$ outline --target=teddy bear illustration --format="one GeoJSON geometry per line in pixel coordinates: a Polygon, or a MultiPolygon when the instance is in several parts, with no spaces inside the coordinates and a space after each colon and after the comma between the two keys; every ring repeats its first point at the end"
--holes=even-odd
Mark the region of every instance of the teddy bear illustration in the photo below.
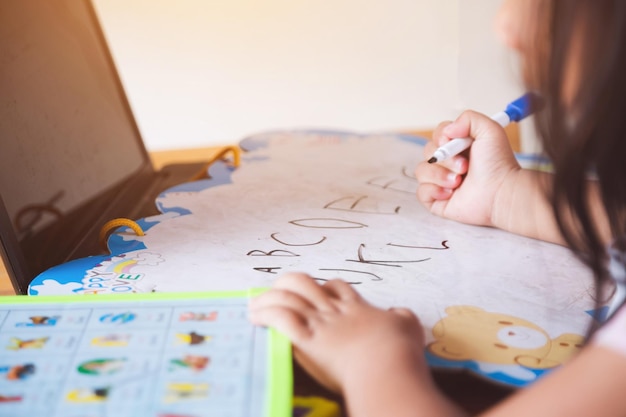
{"type": "Polygon", "coordinates": [[[531,369],[544,369],[557,367],[581,349],[584,339],[583,335],[564,333],[553,339],[540,327],[524,319],[503,314],[488,312],[478,307],[470,306],[450,306],[444,311],[448,314],[434,325],[432,332],[435,339],[426,348],[433,354],[444,359],[461,361],[466,360],[489,363],[511,365],[517,364],[531,369]]]}

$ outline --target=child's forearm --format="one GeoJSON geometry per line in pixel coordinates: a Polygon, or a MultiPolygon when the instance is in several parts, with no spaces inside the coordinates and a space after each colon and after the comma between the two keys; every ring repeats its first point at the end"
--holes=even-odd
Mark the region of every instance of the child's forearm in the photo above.
{"type": "Polygon", "coordinates": [[[380,364],[374,364],[362,375],[352,375],[347,378],[343,393],[350,417],[370,417],[392,416],[396,417],[439,416],[461,416],[466,415],[454,405],[438,391],[428,372],[420,365],[412,366],[410,362],[400,365],[403,361],[395,361],[396,365],[389,363],[393,370],[388,366],[380,364]]]}
{"type": "MultiPolygon", "coordinates": [[[[493,226],[505,230],[521,235],[545,241],[563,245],[564,241],[556,223],[551,204],[548,198],[551,188],[552,174],[526,169],[511,172],[499,189],[495,202],[491,220],[493,226]]],[[[601,238],[608,244],[611,239],[606,213],[603,211],[597,181],[589,180],[587,184],[588,188],[587,199],[594,222],[597,226],[601,238]]]]}
{"type": "Polygon", "coordinates": [[[481,417],[519,417],[523,416],[544,417],[560,416],[577,417],[600,416],[607,417],[624,416],[624,387],[626,383],[626,361],[623,354],[598,346],[588,346],[576,357],[561,368],[556,370],[535,383],[481,414],[481,417]]]}
{"type": "Polygon", "coordinates": [[[551,181],[551,174],[525,169],[520,169],[509,174],[498,190],[494,204],[491,221],[493,226],[520,235],[558,244],[564,244],[556,223],[550,203],[547,197],[551,181]]]}

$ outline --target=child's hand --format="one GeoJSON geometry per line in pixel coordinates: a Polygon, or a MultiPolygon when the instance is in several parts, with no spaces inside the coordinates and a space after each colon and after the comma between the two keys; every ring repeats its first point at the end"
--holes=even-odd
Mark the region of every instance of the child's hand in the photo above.
{"type": "Polygon", "coordinates": [[[434,132],[432,141],[427,144],[424,150],[424,161],[419,164],[415,172],[419,185],[417,195],[419,200],[434,214],[465,223],[488,226],[493,226],[492,216],[497,200],[498,191],[503,183],[513,180],[520,167],[515,159],[504,130],[495,122],[483,114],[466,110],[454,123],[441,123],[434,132]],[[474,142],[468,151],[439,163],[431,164],[426,162],[438,147],[457,137],[472,137],[474,142]]]}
{"type": "Polygon", "coordinates": [[[375,384],[383,383],[377,376],[389,375],[399,379],[402,372],[426,372],[427,366],[423,357],[424,341],[422,327],[414,314],[406,309],[381,310],[370,305],[348,284],[340,280],[333,280],[321,285],[305,274],[288,274],[279,278],[272,289],[250,301],[250,319],[255,324],[274,327],[289,338],[294,346],[294,356],[307,372],[328,388],[336,392],[345,392],[368,380],[379,381],[375,384]]]}

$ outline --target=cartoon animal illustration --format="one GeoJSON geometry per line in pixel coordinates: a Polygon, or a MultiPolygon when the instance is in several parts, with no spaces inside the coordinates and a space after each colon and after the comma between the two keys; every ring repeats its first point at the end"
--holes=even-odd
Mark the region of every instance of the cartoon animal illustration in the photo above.
{"type": "Polygon", "coordinates": [[[49,339],[49,337],[44,337],[26,340],[23,340],[15,337],[11,337],[9,341],[9,345],[7,347],[8,350],[12,350],[33,349],[40,349],[44,347],[46,343],[49,339]]]}
{"type": "Polygon", "coordinates": [[[10,395],[6,396],[2,394],[0,394],[0,403],[12,403],[21,402],[23,398],[21,395],[10,395]]]}
{"type": "Polygon", "coordinates": [[[100,317],[99,320],[101,323],[120,324],[125,324],[131,322],[136,319],[137,315],[131,312],[126,312],[117,314],[113,313],[106,314],[100,317]]]}
{"type": "Polygon", "coordinates": [[[532,369],[544,369],[556,367],[564,362],[581,348],[584,339],[581,335],[566,333],[552,339],[545,330],[526,320],[513,316],[485,311],[481,308],[470,306],[453,306],[446,308],[447,317],[443,318],[433,326],[432,333],[436,340],[426,347],[431,353],[445,359],[457,361],[469,360],[497,364],[516,364],[532,369]]]}
{"type": "Polygon", "coordinates": [[[104,387],[100,388],[81,388],[70,391],[66,396],[66,401],[74,403],[99,403],[107,400],[110,393],[110,387],[104,387]]]}
{"type": "Polygon", "coordinates": [[[203,371],[210,363],[210,358],[207,356],[190,355],[186,355],[181,359],[172,359],[169,363],[173,366],[169,369],[174,369],[178,368],[189,369],[195,372],[203,371]]]}
{"type": "Polygon", "coordinates": [[[31,363],[25,363],[27,364],[20,365],[0,367],[0,373],[6,373],[5,379],[12,381],[20,380],[24,380],[28,378],[34,374],[36,369],[35,365],[31,363]]]}
{"type": "Polygon", "coordinates": [[[116,359],[108,358],[103,358],[101,359],[96,359],[83,362],[79,365],[77,369],[79,373],[89,375],[108,375],[116,373],[120,371],[123,367],[126,360],[125,358],[116,359]]]}
{"type": "Polygon", "coordinates": [[[51,327],[57,324],[61,317],[59,316],[46,316],[43,315],[39,316],[32,316],[28,317],[29,321],[21,322],[16,323],[15,327],[44,327],[48,326],[51,327]]]}
{"type": "Polygon", "coordinates": [[[94,346],[103,347],[124,347],[128,345],[130,339],[130,335],[126,334],[109,334],[107,335],[93,338],[90,343],[94,346]]]}
{"type": "Polygon", "coordinates": [[[32,316],[28,318],[31,320],[33,326],[54,326],[60,318],[60,316],[32,316]]]}
{"type": "Polygon", "coordinates": [[[179,340],[181,342],[185,344],[192,345],[197,345],[202,344],[206,341],[210,341],[212,338],[212,336],[208,336],[202,335],[194,331],[184,334],[179,333],[175,335],[179,340]]]}
{"type": "Polygon", "coordinates": [[[216,321],[218,317],[218,311],[211,311],[207,313],[203,312],[187,312],[180,314],[179,319],[180,322],[187,321],[216,321]]]}
{"type": "Polygon", "coordinates": [[[188,383],[174,382],[168,384],[166,393],[163,399],[165,403],[170,403],[187,400],[204,398],[208,397],[210,387],[208,383],[188,383]]]}

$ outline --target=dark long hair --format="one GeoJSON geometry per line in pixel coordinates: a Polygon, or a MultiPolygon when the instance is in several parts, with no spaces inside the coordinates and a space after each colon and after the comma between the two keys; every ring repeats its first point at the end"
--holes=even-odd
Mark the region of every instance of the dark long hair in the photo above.
{"type": "Polygon", "coordinates": [[[526,56],[525,74],[530,87],[539,90],[544,100],[544,109],[536,118],[536,126],[546,152],[553,162],[554,176],[548,191],[555,217],[564,239],[584,263],[592,269],[596,282],[598,304],[602,303],[601,291],[610,278],[607,268],[607,241],[619,242],[626,232],[626,0],[541,0],[539,10],[543,29],[534,31],[536,38],[526,56]],[[589,197],[596,191],[603,206],[601,218],[606,216],[607,224],[594,223],[594,213],[597,209],[590,206],[589,197]],[[567,77],[571,80],[572,71],[576,74],[574,94],[568,94],[567,77]],[[589,185],[589,176],[597,177],[597,188],[589,185]]]}

